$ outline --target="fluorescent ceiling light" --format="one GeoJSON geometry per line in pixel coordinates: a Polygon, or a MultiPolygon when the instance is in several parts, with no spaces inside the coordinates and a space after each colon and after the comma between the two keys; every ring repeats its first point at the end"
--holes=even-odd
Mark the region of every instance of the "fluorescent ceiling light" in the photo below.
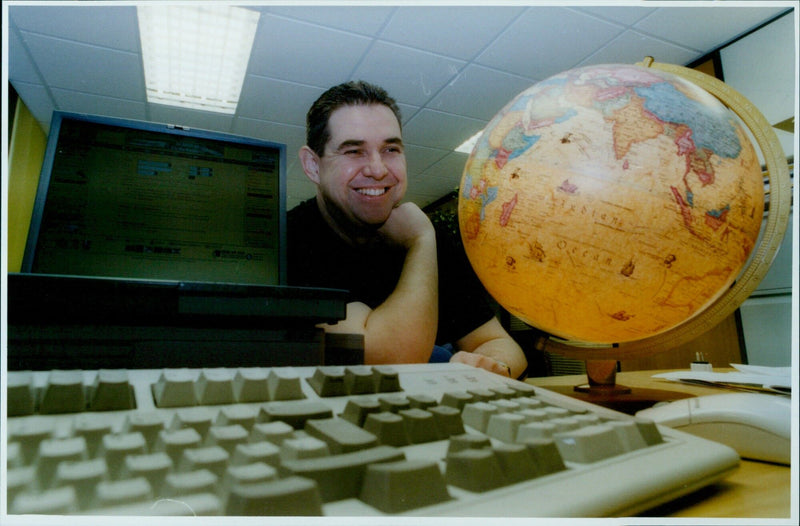
{"type": "Polygon", "coordinates": [[[474,147],[482,134],[484,130],[480,130],[455,149],[456,152],[471,154],[474,147]]]}
{"type": "Polygon", "coordinates": [[[235,113],[247,67],[260,13],[239,7],[220,5],[161,5],[154,3],[137,7],[147,98],[149,102],[231,114],[235,113]]]}

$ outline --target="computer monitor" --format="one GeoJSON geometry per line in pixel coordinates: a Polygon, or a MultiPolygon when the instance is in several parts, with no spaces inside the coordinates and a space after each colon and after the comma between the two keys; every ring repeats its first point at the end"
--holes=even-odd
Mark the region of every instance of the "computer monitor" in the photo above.
{"type": "Polygon", "coordinates": [[[176,126],[78,114],[54,112],[22,267],[23,272],[63,275],[264,285],[285,285],[285,197],[286,147],[282,144],[176,126]]]}

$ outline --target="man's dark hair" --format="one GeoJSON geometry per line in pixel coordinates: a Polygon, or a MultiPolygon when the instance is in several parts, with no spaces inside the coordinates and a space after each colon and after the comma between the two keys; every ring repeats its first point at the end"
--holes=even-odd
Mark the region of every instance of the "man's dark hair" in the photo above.
{"type": "Polygon", "coordinates": [[[330,137],[328,122],[331,114],[340,107],[350,105],[368,105],[375,104],[384,105],[391,109],[400,125],[401,121],[400,111],[395,100],[381,87],[362,81],[351,81],[330,88],[317,99],[308,111],[306,119],[307,126],[306,143],[320,158],[324,155],[324,147],[330,137]]]}

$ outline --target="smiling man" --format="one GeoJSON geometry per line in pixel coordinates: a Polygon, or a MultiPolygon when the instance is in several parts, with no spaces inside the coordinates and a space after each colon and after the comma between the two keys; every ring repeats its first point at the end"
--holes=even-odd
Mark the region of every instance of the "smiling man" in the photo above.
{"type": "Polygon", "coordinates": [[[527,365],[523,352],[502,327],[485,300],[485,294],[460,249],[449,239],[437,233],[427,216],[414,203],[401,203],[408,183],[399,109],[394,101],[382,88],[362,82],[351,82],[330,88],[313,104],[307,115],[307,144],[298,152],[304,171],[317,188],[316,197],[299,205],[288,214],[288,276],[291,285],[339,288],[351,291],[345,320],[325,327],[326,331],[364,334],[366,363],[416,363],[447,359],[476,366],[504,375],[521,376],[527,365]],[[451,355],[442,349],[453,348],[456,352],[451,355]]]}

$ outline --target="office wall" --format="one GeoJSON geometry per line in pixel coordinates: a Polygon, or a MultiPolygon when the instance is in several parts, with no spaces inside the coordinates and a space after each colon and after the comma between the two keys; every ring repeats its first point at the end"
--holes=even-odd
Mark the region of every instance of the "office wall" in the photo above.
{"type": "Polygon", "coordinates": [[[20,270],[41,168],[45,150],[47,137],[24,103],[20,99],[16,106],[9,147],[8,174],[8,272],[16,272],[20,270]]]}

